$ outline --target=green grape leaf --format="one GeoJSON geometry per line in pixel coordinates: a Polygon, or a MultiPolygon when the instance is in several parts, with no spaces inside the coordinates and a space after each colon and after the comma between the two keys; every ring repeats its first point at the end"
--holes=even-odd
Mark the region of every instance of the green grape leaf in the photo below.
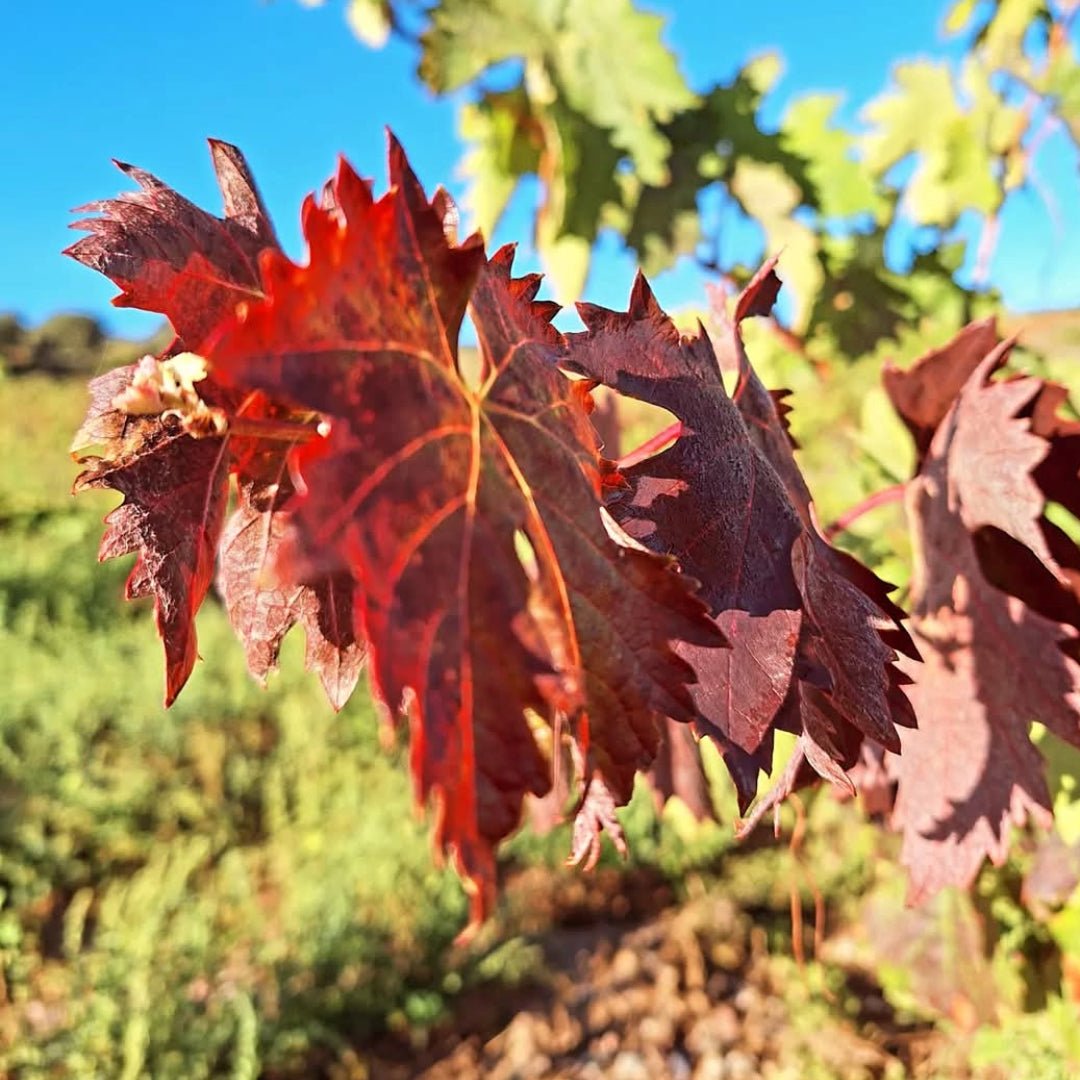
{"type": "Polygon", "coordinates": [[[620,155],[611,143],[608,133],[556,102],[542,115],[545,148],[542,174],[549,178],[546,198],[536,217],[536,242],[558,300],[566,303],[581,295],[586,281],[593,246],[605,207],[620,198],[615,172],[620,155]]]}
{"type": "Polygon", "coordinates": [[[785,281],[794,294],[795,302],[792,324],[797,331],[803,330],[807,323],[812,300],[822,286],[824,279],[818,254],[820,243],[819,234],[794,216],[794,212],[801,202],[801,192],[798,185],[779,164],[761,162],[740,158],[736,163],[729,188],[746,214],[761,224],[765,237],[767,255],[772,256],[783,252],[785,281]]]}
{"type": "Polygon", "coordinates": [[[436,5],[431,14],[431,23],[422,36],[422,54],[418,71],[420,77],[434,92],[445,93],[460,89],[475,80],[488,68],[507,59],[541,56],[555,32],[557,5],[523,5],[513,0],[451,0],[436,5]]]}
{"type": "Polygon", "coordinates": [[[492,235],[521,176],[539,173],[543,143],[543,133],[522,85],[509,91],[485,93],[477,103],[464,105],[460,115],[460,134],[472,146],[463,163],[463,172],[470,181],[466,202],[474,227],[488,237],[492,235]]]}
{"type": "Polygon", "coordinates": [[[763,99],[782,71],[778,56],[768,53],[751,59],[728,85],[718,85],[708,92],[697,106],[683,111],[662,128],[673,149],[668,160],[669,181],[661,185],[644,184],[637,175],[621,177],[626,217],[609,221],[625,236],[627,244],[637,252],[644,273],[655,274],[671,266],[679,256],[692,253],[702,238],[697,199],[702,188],[729,175],[736,160],[744,157],[780,165],[787,175],[804,185],[804,161],[785,149],[777,135],[763,131],[756,120],[763,99]]]}
{"type": "Polygon", "coordinates": [[[855,142],[851,134],[835,125],[834,116],[840,100],[837,95],[813,94],[798,99],[790,105],[784,117],[780,133],[781,145],[791,153],[805,160],[806,177],[813,191],[815,207],[824,219],[848,217],[867,212],[877,221],[883,221],[890,210],[889,201],[879,189],[870,170],[854,156],[855,142]]]}
{"type": "Polygon", "coordinates": [[[912,156],[916,166],[904,193],[904,207],[918,224],[950,226],[968,209],[987,214],[996,211],[1003,199],[1000,158],[1022,133],[1023,114],[994,93],[986,73],[973,62],[966,65],[959,88],[946,65],[925,60],[898,65],[894,75],[895,87],[869,104],[863,113],[872,130],[862,142],[866,163],[871,170],[882,175],[912,156]]]}
{"type": "Polygon", "coordinates": [[[672,55],[661,41],[662,17],[636,11],[629,0],[569,0],[530,7],[513,0],[445,0],[433,10],[431,24],[422,39],[421,77],[438,93],[458,89],[495,64],[512,59],[539,62],[563,105],[594,125],[607,130],[614,145],[628,154],[643,178],[652,183],[664,182],[670,145],[656,126],[696,103],[672,55]]]}

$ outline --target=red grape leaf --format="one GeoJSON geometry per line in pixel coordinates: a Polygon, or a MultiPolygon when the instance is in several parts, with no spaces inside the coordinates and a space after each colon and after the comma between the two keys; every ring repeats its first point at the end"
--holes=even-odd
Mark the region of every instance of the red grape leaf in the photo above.
{"type": "Polygon", "coordinates": [[[995,318],[988,318],[970,324],[943,347],[929,351],[906,370],[887,362],[882,375],[885,388],[896,410],[909,429],[915,442],[919,465],[924,460],[935,432],[947,414],[971,374],[999,342],[995,318]]]}
{"type": "Polygon", "coordinates": [[[656,711],[689,718],[691,670],[671,651],[670,640],[716,643],[720,637],[670,560],[620,546],[608,537],[601,517],[599,457],[580,391],[558,371],[563,340],[548,323],[556,307],[533,303],[539,279],[511,279],[509,248],[487,263],[476,236],[457,246],[447,239],[439,206],[428,201],[395,141],[390,152],[391,191],[376,202],[369,187],[342,161],[335,181],[333,208],[308,200],[302,213],[310,263],[297,267],[275,251],[262,256],[268,300],[241,310],[210,350],[217,374],[242,388],[258,388],[331,418],[330,437],[301,446],[295,458],[307,490],[295,503],[296,543],[278,559],[280,572],[348,570],[362,586],[358,603],[377,689],[392,708],[407,700],[412,721],[412,764],[419,798],[438,802],[436,837],[475,886],[474,917],[486,911],[494,884],[494,845],[517,826],[525,793],[542,794],[550,785],[550,766],[538,748],[528,716],[568,712],[592,783],[602,784],[618,802],[630,797],[635,771],[649,765],[657,747],[656,711]],[[463,379],[457,365],[457,336],[469,300],[482,354],[481,383],[476,388],[463,379]]]}
{"type": "MultiPolygon", "coordinates": [[[[999,865],[1007,856],[1010,826],[1029,820],[1048,825],[1051,806],[1042,756],[1029,738],[1030,723],[1036,719],[1063,740],[1080,746],[1080,666],[1075,661],[1077,638],[1064,623],[1037,610],[1069,612],[1059,599],[1071,592],[1040,527],[1046,499],[1037,482],[1043,464],[1051,458],[1062,472],[1071,460],[1076,483],[1075,425],[1055,416],[1062,392],[1032,377],[988,382],[1007,355],[1008,344],[991,348],[971,373],[938,425],[906,498],[916,557],[912,585],[913,625],[925,662],[908,691],[919,715],[920,729],[903,735],[903,752],[894,770],[899,782],[893,823],[904,832],[903,860],[910,870],[910,898],[921,901],[946,885],[970,886],[986,856],[999,865]],[[1002,565],[1001,552],[1021,556],[1023,574],[1002,565]]],[[[1075,566],[1079,552],[1062,532],[1055,551],[1075,566]]]]}
{"type": "Polygon", "coordinates": [[[571,852],[567,859],[567,865],[582,865],[587,872],[593,870],[598,863],[601,853],[601,836],[607,834],[619,855],[626,856],[628,849],[623,830],[616,814],[618,803],[599,772],[593,772],[588,780],[575,815],[572,831],[571,852]]]}
{"type": "MultiPolygon", "coordinates": [[[[761,388],[770,414],[756,427],[726,393],[714,349],[704,332],[682,338],[639,276],[626,314],[584,304],[578,306],[588,331],[569,336],[569,367],[622,393],[665,408],[681,421],[682,433],[668,449],[624,470],[628,490],[612,494],[611,514],[634,539],[656,551],[675,555],[686,573],[703,583],[701,594],[733,648],[698,655],[692,646],[676,645],[697,671],[695,725],[700,734],[712,736],[724,751],[744,808],[756,790],[758,770],[768,768],[774,728],[807,733],[807,760],[823,766],[826,752],[845,767],[855,763],[859,732],[899,748],[893,723],[914,723],[902,692],[892,644],[914,648],[895,620],[900,611],[884,600],[886,588],[871,573],[831,548],[811,528],[808,492],[803,507],[794,498],[805,489],[772,397],[761,388]],[[773,455],[792,480],[774,466],[773,455]]],[[[739,312],[766,312],[779,284],[769,266],[739,303],[739,312]]],[[[731,329],[733,349],[742,356],[740,386],[753,394],[761,384],[750,368],[736,323],[731,329]]]]}
{"type": "Polygon", "coordinates": [[[222,438],[198,440],[170,430],[159,418],[123,417],[111,405],[113,399],[130,381],[133,368],[120,368],[91,382],[91,407],[73,446],[76,450],[107,435],[111,444],[111,457],[81,459],[86,468],[75,480],[74,491],[111,488],[124,495],[124,502],[108,515],[98,557],[103,560],[136,552],[138,557],[126,584],[127,599],[154,596],[156,624],[166,651],[166,705],[171,704],[191,673],[198,654],[194,618],[212,581],[217,542],[221,531],[228,495],[228,459],[222,438]]]}
{"type": "Polygon", "coordinates": [[[309,584],[290,584],[274,580],[272,568],[291,535],[291,513],[285,508],[293,492],[286,474],[272,483],[240,482],[239,505],[226,526],[220,543],[218,585],[232,624],[244,646],[249,669],[262,683],[276,666],[284,635],[298,622],[306,633],[306,667],[319,675],[333,708],[341,709],[354,691],[363,667],[366,650],[356,631],[353,615],[355,583],[347,572],[324,574],[309,584]]]}
{"type": "Polygon", "coordinates": [[[658,813],[671,797],[678,797],[697,820],[716,818],[708,778],[702,761],[698,742],[690,726],[665,717],[659,747],[652,767],[646,777],[653,791],[658,813]]]}

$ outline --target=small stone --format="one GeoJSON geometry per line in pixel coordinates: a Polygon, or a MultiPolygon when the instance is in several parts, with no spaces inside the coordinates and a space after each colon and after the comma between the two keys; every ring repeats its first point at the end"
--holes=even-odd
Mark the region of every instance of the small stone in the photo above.
{"type": "Polygon", "coordinates": [[[728,1003],[720,1003],[713,1008],[711,1017],[714,1028],[722,1045],[726,1046],[733,1046],[740,1038],[742,1027],[738,1014],[734,1008],[728,1003]]]}
{"type": "Polygon", "coordinates": [[[692,1075],[692,1080],[726,1080],[727,1074],[723,1058],[711,1054],[700,1059],[692,1075]]]}
{"type": "Polygon", "coordinates": [[[622,1051],[615,1058],[610,1072],[611,1080],[650,1080],[650,1072],[644,1058],[638,1053],[627,1051],[622,1051]]]}
{"type": "Polygon", "coordinates": [[[675,1039],[675,1031],[674,1026],[668,1018],[663,1016],[646,1016],[641,1021],[638,1027],[639,1035],[643,1044],[666,1050],[673,1046],[675,1039]]]}
{"type": "Polygon", "coordinates": [[[691,1064],[686,1055],[679,1051],[673,1051],[666,1056],[665,1063],[671,1080],[691,1080],[692,1072],[691,1064]]]}
{"type": "Polygon", "coordinates": [[[620,948],[613,958],[611,966],[611,979],[614,984],[619,985],[632,982],[639,974],[641,965],[638,954],[629,948],[620,948]]]}
{"type": "Polygon", "coordinates": [[[750,985],[743,985],[734,996],[733,1001],[735,1008],[739,1011],[745,1013],[750,1012],[758,1006],[761,1000],[761,995],[757,988],[750,985]]]}
{"type": "Polygon", "coordinates": [[[750,1055],[738,1050],[732,1050],[724,1057],[724,1075],[727,1080],[752,1080],[759,1075],[756,1063],[750,1055]]]}
{"type": "Polygon", "coordinates": [[[657,973],[655,984],[657,995],[673,995],[679,992],[681,979],[678,968],[672,964],[664,964],[657,973]]]}
{"type": "Polygon", "coordinates": [[[592,1060],[602,1064],[614,1058],[619,1048],[619,1035],[614,1031],[607,1031],[598,1037],[593,1039],[589,1044],[589,1055],[592,1060]]]}

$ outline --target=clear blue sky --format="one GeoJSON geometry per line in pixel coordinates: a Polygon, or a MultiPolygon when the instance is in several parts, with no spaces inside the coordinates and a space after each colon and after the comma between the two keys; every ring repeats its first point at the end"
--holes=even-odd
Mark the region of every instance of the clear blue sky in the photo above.
{"type": "MultiPolygon", "coordinates": [[[[212,134],[240,145],[251,163],[287,251],[300,258],[299,207],[302,196],[323,182],[342,151],[362,173],[384,184],[384,125],[397,132],[426,186],[442,182],[460,196],[454,171],[461,154],[453,100],[435,101],[414,78],[415,54],[396,41],[380,52],[369,51],[350,36],[340,0],[313,11],[292,0],[21,0],[6,9],[0,60],[0,140],[6,152],[0,174],[0,310],[15,310],[33,323],[61,308],[100,315],[114,332],[137,337],[154,329],[158,318],[109,307],[112,284],[58,254],[76,235],[66,229],[71,207],[124,190],[128,181],[109,163],[112,156],[143,166],[210,210],[221,209],[203,139],[212,134]]],[[[941,53],[944,0],[864,4],[849,0],[773,0],[756,8],[710,0],[650,1],[647,6],[670,14],[666,36],[696,89],[727,76],[751,53],[777,48],[786,60],[786,75],[774,95],[773,119],[789,96],[814,89],[844,92],[849,116],[885,85],[890,64],[898,58],[941,53]]],[[[1046,144],[1039,161],[1041,174],[1062,205],[1063,221],[1055,226],[1037,200],[1024,196],[1006,217],[992,277],[1015,310],[1080,305],[1080,205],[1076,158],[1059,137],[1046,144]]],[[[594,265],[588,298],[605,304],[623,304],[633,275],[630,259],[608,242],[594,265]]],[[[686,265],[654,282],[662,302],[676,308],[699,300],[702,279],[686,265]]],[[[495,240],[528,239],[529,192],[517,201],[495,240]]]]}

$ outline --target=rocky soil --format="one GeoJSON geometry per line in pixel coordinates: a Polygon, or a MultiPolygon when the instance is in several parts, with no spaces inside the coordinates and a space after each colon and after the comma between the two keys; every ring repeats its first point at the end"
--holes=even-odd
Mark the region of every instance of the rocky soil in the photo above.
{"type": "Polygon", "coordinates": [[[856,972],[832,973],[834,986],[824,979],[821,965],[799,966],[789,954],[769,950],[767,929],[722,896],[707,895],[675,907],[663,884],[614,874],[552,886],[540,871],[527,871],[512,884],[519,901],[527,897],[538,930],[532,937],[542,953],[541,975],[512,990],[479,989],[460,995],[452,1020],[420,1051],[389,1038],[382,1041],[362,1069],[371,1080],[464,1080],[471,1077],[498,1080],[786,1080],[895,1078],[939,1074],[926,1071],[940,1037],[927,1028],[900,1024],[874,984],[856,972]]]}

